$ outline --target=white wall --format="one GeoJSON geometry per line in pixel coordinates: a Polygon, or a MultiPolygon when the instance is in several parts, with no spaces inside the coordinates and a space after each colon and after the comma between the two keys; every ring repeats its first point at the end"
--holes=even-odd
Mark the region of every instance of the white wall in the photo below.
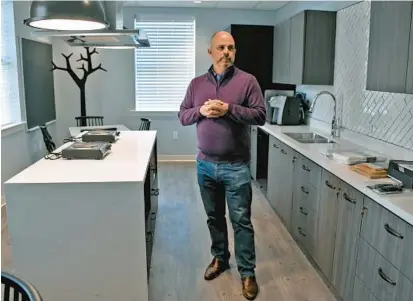
{"type": "MultiPolygon", "coordinates": [[[[195,156],[197,151],[196,144],[195,126],[187,127],[182,127],[177,117],[177,112],[167,113],[153,113],[131,112],[135,107],[134,51],[129,49],[120,51],[101,49],[93,64],[101,64],[108,72],[97,72],[88,78],[86,99],[87,103],[87,114],[92,115],[104,115],[105,124],[121,123],[135,130],[140,124],[140,117],[148,117],[152,119],[151,129],[158,129],[158,148],[159,154],[171,157],[182,156],[195,156]],[[178,139],[173,139],[173,131],[178,131],[178,139]]],[[[274,12],[266,11],[233,10],[221,9],[204,9],[131,7],[127,6],[124,10],[124,23],[126,27],[133,28],[134,14],[165,14],[194,15],[196,19],[196,76],[206,72],[211,63],[207,51],[210,36],[217,31],[226,29],[231,23],[248,24],[273,25],[273,18],[274,12]]],[[[60,141],[68,135],[68,127],[75,124],[74,117],[80,115],[79,98],[79,91],[66,72],[55,71],[55,84],[58,140],[60,141]]],[[[62,52],[67,54],[74,51],[73,62],[78,58],[79,52],[83,49],[70,48],[61,41],[54,41],[53,54],[55,63],[60,65],[64,64],[64,59],[61,55],[62,52]]]]}
{"type": "MultiPolygon", "coordinates": [[[[2,132],[1,145],[1,181],[2,185],[6,181],[39,159],[45,154],[45,149],[41,133],[39,129],[28,132],[25,125],[21,125],[11,130],[2,132]]],[[[14,1],[15,30],[17,46],[17,57],[20,58],[20,38],[34,39],[30,34],[28,28],[23,25],[23,21],[28,15],[30,2],[26,1],[14,1]]],[[[19,67],[18,77],[19,83],[21,108],[24,121],[25,119],[25,106],[24,91],[21,62],[18,59],[19,67]]],[[[47,127],[53,138],[56,134],[56,126],[54,122],[47,127]]],[[[49,39],[37,39],[40,41],[50,43],[49,39]]]]}

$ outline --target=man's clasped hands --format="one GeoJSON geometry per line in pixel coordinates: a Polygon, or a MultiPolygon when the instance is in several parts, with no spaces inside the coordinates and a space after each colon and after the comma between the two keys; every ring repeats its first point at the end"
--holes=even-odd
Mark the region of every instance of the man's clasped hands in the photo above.
{"type": "Polygon", "coordinates": [[[200,113],[204,116],[208,118],[216,118],[220,117],[224,115],[228,112],[228,104],[216,99],[209,99],[209,100],[205,102],[203,106],[200,109],[200,113]]]}

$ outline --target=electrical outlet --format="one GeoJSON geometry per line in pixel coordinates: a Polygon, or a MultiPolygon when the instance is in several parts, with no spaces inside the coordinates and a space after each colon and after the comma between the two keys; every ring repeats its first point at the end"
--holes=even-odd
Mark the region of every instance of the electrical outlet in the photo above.
{"type": "Polygon", "coordinates": [[[178,131],[173,131],[173,139],[178,139],[178,131]]]}

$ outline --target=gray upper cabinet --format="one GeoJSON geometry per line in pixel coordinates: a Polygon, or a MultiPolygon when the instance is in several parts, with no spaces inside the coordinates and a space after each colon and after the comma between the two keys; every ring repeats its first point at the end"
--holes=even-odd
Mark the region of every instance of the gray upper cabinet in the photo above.
{"type": "Polygon", "coordinates": [[[406,80],[406,93],[411,94],[413,94],[413,6],[412,9],[412,14],[411,18],[412,22],[411,23],[410,38],[409,51],[408,68],[406,80]]]}
{"type": "Polygon", "coordinates": [[[274,27],[274,54],[273,73],[273,81],[277,81],[281,83],[285,83],[289,82],[290,72],[289,68],[290,56],[290,49],[291,27],[291,19],[288,19],[274,27]],[[276,69],[274,66],[278,66],[276,69]]]}
{"type": "Polygon", "coordinates": [[[274,49],[274,76],[273,81],[278,83],[295,84],[322,85],[332,85],[334,78],[335,39],[336,29],[336,12],[314,11],[307,10],[275,26],[274,49]],[[279,49],[289,49],[289,53],[288,57],[283,51],[276,51],[279,49]],[[281,31],[283,34],[276,34],[281,31]],[[287,27],[291,28],[289,32],[287,27]],[[289,37],[285,36],[289,33],[289,37]]]}
{"type": "Polygon", "coordinates": [[[412,1],[371,1],[370,30],[367,75],[367,81],[366,90],[400,93],[406,93],[408,85],[410,91],[412,88],[412,68],[413,60],[409,60],[409,45],[412,15],[412,1]],[[406,77],[409,69],[409,79],[406,77]]]}
{"type": "MultiPolygon", "coordinates": [[[[341,185],[341,189],[339,197],[337,227],[335,241],[334,255],[333,264],[332,283],[335,288],[344,301],[349,301],[353,300],[353,289],[356,268],[356,264],[360,227],[362,219],[363,201],[363,194],[356,190],[346,183],[342,182],[341,185]]],[[[365,300],[363,299],[354,299],[355,300],[365,300]]]]}

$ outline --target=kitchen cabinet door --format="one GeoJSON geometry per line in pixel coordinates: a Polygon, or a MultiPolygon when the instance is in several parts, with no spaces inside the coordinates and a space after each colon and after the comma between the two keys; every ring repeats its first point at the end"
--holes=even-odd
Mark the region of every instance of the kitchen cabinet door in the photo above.
{"type": "Polygon", "coordinates": [[[306,10],[292,17],[291,22],[290,55],[289,66],[290,72],[289,83],[293,84],[320,85],[332,85],[334,77],[335,38],[336,34],[336,12],[306,10]]]}
{"type": "Polygon", "coordinates": [[[356,277],[355,280],[354,286],[353,301],[380,301],[375,298],[375,297],[358,277],[356,277]]]}
{"type": "Polygon", "coordinates": [[[291,27],[291,19],[288,19],[275,26],[274,31],[274,53],[273,78],[273,82],[279,83],[283,83],[288,84],[289,82],[290,72],[289,68],[290,60],[290,49],[291,27]]]}
{"type": "Polygon", "coordinates": [[[365,196],[364,199],[364,206],[367,208],[364,216],[360,235],[376,250],[387,260],[413,282],[413,264],[405,264],[408,262],[413,262],[413,227],[408,223],[373,200],[365,196]]]}
{"type": "Polygon", "coordinates": [[[332,278],[332,270],[334,253],[338,211],[338,197],[340,186],[340,180],[335,176],[329,172],[323,169],[321,175],[320,191],[319,198],[320,196],[319,203],[317,225],[317,248],[315,251],[315,261],[330,282],[332,278]]]}
{"type": "Polygon", "coordinates": [[[408,63],[408,68],[406,80],[406,93],[409,94],[413,94],[413,4],[412,6],[412,10],[410,34],[409,54],[408,63]]]}
{"type": "Polygon", "coordinates": [[[367,81],[366,90],[400,93],[406,93],[406,84],[409,49],[409,40],[411,27],[412,11],[412,1],[371,1],[371,8],[368,60],[367,77],[367,81]]]}
{"type": "Polygon", "coordinates": [[[281,168],[280,152],[281,142],[277,139],[272,136],[269,137],[268,172],[268,180],[267,197],[272,208],[277,212],[279,212],[281,200],[280,187],[281,180],[283,175],[281,168]]]}
{"type": "Polygon", "coordinates": [[[335,288],[344,301],[349,301],[353,300],[353,288],[354,284],[359,236],[362,219],[363,201],[363,194],[359,192],[347,184],[342,181],[338,202],[338,213],[336,237],[335,242],[333,266],[332,279],[332,283],[335,288]]]}
{"type": "MultiPolygon", "coordinates": [[[[402,273],[366,241],[362,238],[360,238],[359,248],[357,258],[356,275],[379,301],[409,301],[413,300],[413,283],[402,273]]],[[[406,261],[405,265],[411,264],[411,262],[406,261]]],[[[356,298],[354,301],[358,301],[356,298]]]]}
{"type": "Polygon", "coordinates": [[[293,190],[293,178],[295,155],[295,151],[291,148],[284,144],[282,144],[280,150],[280,156],[279,154],[282,176],[280,179],[280,185],[281,201],[279,205],[279,210],[281,218],[283,219],[287,229],[291,229],[292,200],[293,190]]]}
{"type": "Polygon", "coordinates": [[[258,143],[257,134],[258,136],[257,130],[257,126],[251,126],[251,153],[250,158],[251,156],[250,163],[251,175],[254,180],[257,180],[257,147],[258,143]]]}

